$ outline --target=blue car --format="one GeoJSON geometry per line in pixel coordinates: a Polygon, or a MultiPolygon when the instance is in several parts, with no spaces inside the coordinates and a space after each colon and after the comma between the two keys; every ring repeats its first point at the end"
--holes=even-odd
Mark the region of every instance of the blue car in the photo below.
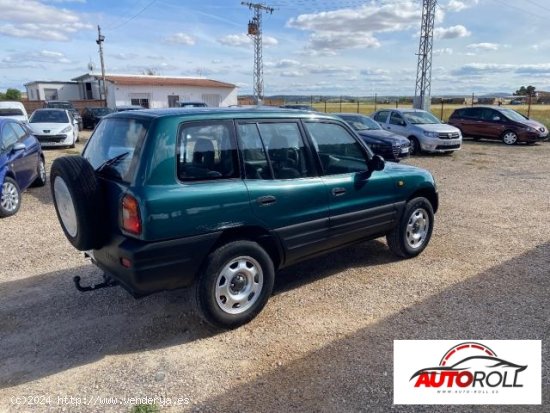
{"type": "Polygon", "coordinates": [[[0,119],[0,217],[7,217],[13,215],[19,210],[21,203],[21,193],[31,185],[44,186],[47,182],[44,156],[40,144],[27,127],[14,119],[0,119]]]}

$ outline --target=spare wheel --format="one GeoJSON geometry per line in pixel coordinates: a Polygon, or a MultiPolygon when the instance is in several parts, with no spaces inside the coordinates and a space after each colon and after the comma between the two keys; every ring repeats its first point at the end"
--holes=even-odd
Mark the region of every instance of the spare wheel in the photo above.
{"type": "Polygon", "coordinates": [[[102,191],[94,170],[88,161],[80,156],[66,156],[58,158],[53,162],[50,174],[50,180],[52,195],[58,219],[67,238],[73,246],[79,250],[99,249],[104,241],[104,229],[103,208],[104,204],[102,191]]]}

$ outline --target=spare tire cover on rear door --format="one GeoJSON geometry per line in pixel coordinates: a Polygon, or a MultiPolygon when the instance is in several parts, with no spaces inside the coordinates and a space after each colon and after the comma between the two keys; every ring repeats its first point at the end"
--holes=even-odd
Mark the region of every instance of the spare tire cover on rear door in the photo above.
{"type": "Polygon", "coordinates": [[[90,163],[81,156],[65,156],[55,160],[52,166],[50,174],[51,191],[58,219],[67,238],[74,247],[80,250],[98,249],[102,247],[105,237],[105,224],[103,220],[104,210],[103,194],[100,184],[90,163]]]}

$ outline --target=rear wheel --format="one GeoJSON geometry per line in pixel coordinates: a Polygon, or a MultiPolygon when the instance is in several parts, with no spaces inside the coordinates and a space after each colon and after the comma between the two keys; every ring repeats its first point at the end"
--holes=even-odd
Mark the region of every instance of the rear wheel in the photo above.
{"type": "Polygon", "coordinates": [[[46,172],[45,163],[43,158],[40,158],[39,163],[37,167],[37,177],[33,183],[33,186],[41,187],[46,185],[47,180],[47,176],[46,172]]]}
{"type": "Polygon", "coordinates": [[[507,145],[513,145],[517,143],[518,141],[518,137],[516,133],[512,131],[506,131],[502,136],[502,138],[503,142],[507,145]]]}
{"type": "Polygon", "coordinates": [[[420,254],[426,247],[430,241],[434,223],[434,215],[431,203],[425,197],[419,197],[411,200],[406,204],[405,209],[397,226],[386,236],[389,248],[395,255],[405,258],[411,258],[420,254]]]}
{"type": "Polygon", "coordinates": [[[16,214],[20,207],[21,201],[21,192],[19,187],[16,181],[10,177],[6,177],[2,185],[2,190],[0,200],[0,217],[7,217],[16,214]]]}
{"type": "Polygon", "coordinates": [[[208,256],[204,272],[196,283],[196,299],[199,312],[205,320],[216,327],[225,328],[235,328],[252,320],[263,308],[267,302],[272,292],[274,280],[274,267],[270,256],[256,242],[242,240],[228,243],[218,248],[208,256]]]}

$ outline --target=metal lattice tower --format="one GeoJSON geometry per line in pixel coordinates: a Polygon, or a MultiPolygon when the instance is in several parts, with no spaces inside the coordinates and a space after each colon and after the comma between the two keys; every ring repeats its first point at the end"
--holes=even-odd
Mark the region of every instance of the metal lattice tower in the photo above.
{"type": "Polygon", "coordinates": [[[417,73],[416,82],[414,103],[414,107],[418,109],[429,110],[431,102],[431,85],[432,63],[433,37],[435,14],[437,0],[422,0],[422,19],[418,55],[417,73]]]}
{"type": "Polygon", "coordinates": [[[254,40],[254,59],[253,82],[253,87],[254,97],[257,105],[261,104],[264,96],[263,67],[262,44],[262,12],[273,13],[274,9],[263,4],[244,2],[240,3],[254,10],[254,17],[248,22],[248,35],[254,40]]]}

